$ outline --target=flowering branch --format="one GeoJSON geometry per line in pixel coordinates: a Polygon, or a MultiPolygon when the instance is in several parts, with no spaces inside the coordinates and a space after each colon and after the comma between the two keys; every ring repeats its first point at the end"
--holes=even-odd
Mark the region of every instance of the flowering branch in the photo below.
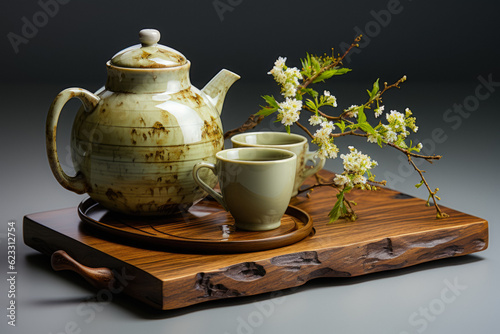
{"type": "MultiPolygon", "coordinates": [[[[321,75],[326,71],[330,70],[335,67],[339,65],[342,61],[354,47],[358,47],[362,36],[359,35],[344,53],[342,56],[336,59],[330,64],[322,68],[313,76],[301,84],[298,84],[298,88],[305,93],[307,92],[307,88],[311,83],[316,82],[321,75]]],[[[250,115],[243,125],[238,128],[228,131],[224,134],[224,138],[226,139],[237,133],[241,133],[253,129],[263,120],[263,116],[255,120],[255,115],[250,115]]],[[[320,112],[322,116],[332,120],[338,120],[340,117],[329,116],[320,112]]],[[[265,113],[260,113],[259,116],[261,115],[266,116],[265,113]]],[[[272,113],[275,112],[269,109],[268,112],[272,113]]],[[[283,64],[286,59],[284,57],[283,64]]],[[[269,107],[261,107],[263,108],[267,108],[269,107]]],[[[349,69],[346,70],[350,71],[349,69]]]]}
{"type": "MultiPolygon", "coordinates": [[[[425,184],[429,193],[428,204],[433,199],[437,218],[444,218],[448,216],[441,211],[437,203],[440,197],[436,196],[438,189],[432,191],[421,170],[414,164],[412,158],[424,159],[429,162],[441,159],[440,155],[424,155],[419,153],[422,148],[422,143],[414,144],[406,141],[411,132],[417,132],[416,119],[410,109],[406,108],[404,113],[393,110],[385,114],[385,122],[380,121],[374,126],[369,122],[366,112],[373,108],[373,118],[378,119],[384,112],[385,107],[382,103],[382,97],[388,89],[399,88],[406,79],[405,75],[391,85],[385,81],[381,89],[378,78],[368,92],[368,100],[360,105],[353,105],[343,110],[337,115],[332,115],[324,111],[324,108],[337,108],[337,99],[327,89],[321,94],[311,88],[312,85],[329,79],[335,76],[345,74],[352,70],[343,66],[342,61],[352,48],[357,47],[362,36],[358,36],[342,56],[324,56],[320,57],[306,53],[306,59],[301,59],[302,69],[286,66],[286,58],[279,57],[269,72],[281,88],[281,94],[285,100],[279,103],[274,96],[267,95],[263,96],[267,104],[239,128],[231,131],[230,133],[246,131],[254,127],[265,117],[276,114],[276,120],[282,123],[289,134],[290,127],[295,124],[307,134],[318,147],[316,154],[323,158],[337,159],[339,150],[334,141],[338,138],[348,136],[366,137],[368,142],[377,144],[381,147],[388,146],[398,150],[406,155],[410,164],[420,174],[421,182],[415,187],[425,184]],[[319,128],[313,133],[299,121],[302,109],[310,114],[308,123],[319,128]],[[259,117],[257,122],[254,117],[259,117]]],[[[344,166],[344,172],[336,174],[333,180],[325,182],[318,179],[317,183],[300,191],[302,192],[311,191],[316,187],[329,186],[336,188],[338,192],[336,202],[329,214],[331,223],[341,218],[352,220],[357,218],[352,207],[355,203],[347,200],[345,195],[355,188],[364,190],[377,191],[377,185],[385,185],[386,181],[376,181],[370,170],[379,164],[353,147],[349,146],[350,153],[340,155],[344,166]]]]}

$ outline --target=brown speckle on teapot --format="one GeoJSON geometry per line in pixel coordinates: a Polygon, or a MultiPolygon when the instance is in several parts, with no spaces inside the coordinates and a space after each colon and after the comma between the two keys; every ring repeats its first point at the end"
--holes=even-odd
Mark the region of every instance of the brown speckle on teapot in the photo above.
{"type": "MultiPolygon", "coordinates": [[[[215,154],[223,148],[223,135],[220,115],[226,91],[240,76],[223,69],[201,90],[192,86],[189,77],[190,62],[179,52],[158,44],[159,32],[148,30],[141,33],[141,45],[130,47],[115,55],[107,64],[108,76],[105,86],[94,94],[83,89],[75,88],[65,90],[58,95],[51,107],[47,121],[47,138],[49,163],[56,178],[65,188],[78,193],[86,192],[95,200],[111,210],[134,215],[163,215],[187,208],[203,196],[192,176],[193,165],[201,161],[215,162],[215,154]],[[58,118],[64,104],[73,97],[78,97],[84,104],[76,116],[72,132],[71,151],[74,167],[79,176],[71,178],[61,168],[55,147],[55,137],[58,118]]],[[[215,175],[208,173],[199,173],[208,185],[215,186],[217,181],[215,175]]]]}

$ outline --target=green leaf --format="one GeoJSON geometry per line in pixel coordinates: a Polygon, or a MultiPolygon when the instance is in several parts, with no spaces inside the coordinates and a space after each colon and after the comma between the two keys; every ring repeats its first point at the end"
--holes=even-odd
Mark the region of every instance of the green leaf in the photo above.
{"type": "Polygon", "coordinates": [[[262,109],[257,112],[256,115],[259,115],[268,116],[272,114],[278,110],[278,108],[270,107],[262,107],[261,105],[262,109]]]}
{"type": "Polygon", "coordinates": [[[373,99],[375,95],[379,92],[379,78],[374,82],[373,87],[371,92],[369,92],[370,99],[373,99]]]}
{"type": "Polygon", "coordinates": [[[268,106],[261,106],[262,109],[257,112],[256,115],[260,115],[267,116],[271,115],[279,109],[279,106],[274,97],[269,95],[265,95],[261,97],[268,103],[268,106]]]}
{"type": "Polygon", "coordinates": [[[424,180],[420,180],[422,181],[420,182],[414,186],[417,188],[418,188],[424,184],[424,180]]]}
{"type": "Polygon", "coordinates": [[[311,70],[312,72],[311,65],[310,56],[307,52],[306,54],[306,58],[305,59],[301,59],[302,67],[303,68],[301,72],[304,78],[309,78],[311,75],[311,70]]]}
{"type": "Polygon", "coordinates": [[[329,223],[332,223],[339,219],[341,216],[339,201],[340,202],[342,201],[338,200],[337,201],[335,205],[329,213],[329,217],[330,219],[329,223]]]}
{"type": "Polygon", "coordinates": [[[399,135],[398,138],[398,139],[394,144],[401,148],[406,149],[408,148],[407,144],[406,144],[404,139],[403,137],[399,135]]]}
{"type": "Polygon", "coordinates": [[[311,88],[302,88],[301,90],[310,95],[311,97],[316,98],[319,94],[318,92],[311,88]]]}
{"type": "Polygon", "coordinates": [[[345,215],[346,209],[344,203],[344,191],[341,191],[337,196],[337,200],[334,206],[330,212],[329,213],[330,222],[328,223],[332,223],[339,219],[344,213],[345,215]]]}
{"type": "Polygon", "coordinates": [[[382,138],[383,137],[379,136],[377,138],[377,144],[382,148],[383,147],[382,142],[382,138]]]}
{"type": "Polygon", "coordinates": [[[347,73],[351,71],[352,71],[352,69],[343,67],[343,68],[338,69],[336,76],[337,75],[342,75],[347,73]]]}
{"type": "Polygon", "coordinates": [[[315,111],[317,111],[317,107],[315,103],[315,102],[310,99],[307,99],[305,103],[307,107],[308,106],[311,109],[315,111]]]}
{"type": "Polygon", "coordinates": [[[351,71],[351,69],[345,68],[332,68],[321,73],[317,78],[313,80],[313,83],[322,82],[325,80],[330,78],[335,75],[341,75],[351,71]]]}
{"type": "Polygon", "coordinates": [[[346,125],[344,121],[342,120],[339,122],[335,123],[335,124],[341,131],[343,133],[345,129],[346,125]]]}
{"type": "Polygon", "coordinates": [[[334,74],[335,76],[335,69],[330,69],[332,70],[328,70],[321,73],[318,77],[313,80],[313,83],[324,82],[324,80],[331,78],[334,74]]]}
{"type": "Polygon", "coordinates": [[[265,95],[261,97],[272,107],[279,108],[279,106],[274,97],[275,96],[265,95]]]}
{"type": "Polygon", "coordinates": [[[374,135],[377,135],[377,133],[373,128],[368,122],[364,122],[359,124],[359,128],[367,133],[374,135]]]}
{"type": "Polygon", "coordinates": [[[349,192],[352,188],[353,187],[345,187],[342,191],[337,194],[337,200],[334,206],[330,212],[329,211],[329,216],[330,220],[329,223],[332,223],[339,219],[347,214],[347,209],[344,203],[344,194],[349,192]]]}
{"type": "Polygon", "coordinates": [[[307,69],[309,65],[307,59],[300,59],[302,66],[303,70],[306,71],[307,71],[307,69]]]}
{"type": "Polygon", "coordinates": [[[314,56],[313,56],[309,59],[311,59],[311,63],[313,68],[315,72],[319,72],[321,68],[321,66],[316,57],[314,56]]]}
{"type": "Polygon", "coordinates": [[[358,122],[359,124],[367,122],[366,121],[366,116],[364,112],[364,106],[360,106],[358,109],[358,122]]]}

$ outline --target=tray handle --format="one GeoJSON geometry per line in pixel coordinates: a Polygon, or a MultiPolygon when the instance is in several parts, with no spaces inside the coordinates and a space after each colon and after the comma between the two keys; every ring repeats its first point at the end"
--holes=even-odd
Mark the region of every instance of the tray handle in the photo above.
{"type": "Polygon", "coordinates": [[[52,268],[56,271],[66,270],[70,270],[76,272],[91,284],[98,288],[109,288],[113,284],[114,278],[113,272],[107,268],[91,268],[83,265],[74,259],[63,250],[58,250],[53,253],[51,257],[51,262],[52,268]]]}

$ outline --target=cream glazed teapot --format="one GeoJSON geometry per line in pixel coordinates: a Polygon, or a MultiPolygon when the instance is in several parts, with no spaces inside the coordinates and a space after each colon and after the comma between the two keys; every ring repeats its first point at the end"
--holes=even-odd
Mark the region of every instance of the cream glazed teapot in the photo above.
{"type": "MultiPolygon", "coordinates": [[[[153,29],[144,29],[139,32],[141,44],[124,49],[107,62],[107,83],[94,94],[82,88],[68,88],[57,95],[49,110],[46,126],[46,144],[49,163],[55,178],[64,188],[79,194],[87,193],[90,197],[110,210],[133,215],[165,215],[190,206],[200,200],[205,194],[195,182],[192,176],[193,165],[202,161],[216,163],[215,154],[224,147],[223,132],[220,116],[226,92],[239,76],[223,68],[201,91],[191,85],[189,76],[190,62],[178,51],[159,44],[160,33],[153,29]],[[71,137],[71,154],[76,176],[69,176],[62,170],[56,148],[56,133],[59,116],[65,103],[72,98],[78,98],[83,103],[74,120],[71,137]]],[[[206,170],[201,176],[207,184],[214,187],[218,179],[206,170]]]]}

